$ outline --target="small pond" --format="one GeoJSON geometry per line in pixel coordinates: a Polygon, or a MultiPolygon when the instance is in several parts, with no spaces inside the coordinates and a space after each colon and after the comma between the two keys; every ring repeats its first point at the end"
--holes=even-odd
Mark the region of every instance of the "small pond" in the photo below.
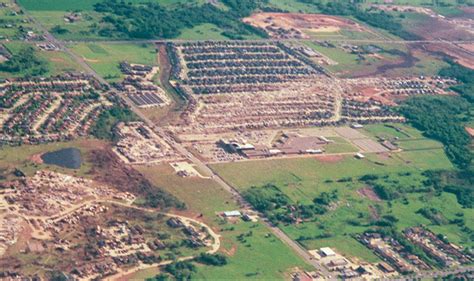
{"type": "Polygon", "coordinates": [[[79,169],[81,165],[82,161],[81,153],[79,149],[75,148],[66,148],[46,153],[41,156],[41,158],[45,164],[57,165],[64,168],[75,169],[79,169]]]}

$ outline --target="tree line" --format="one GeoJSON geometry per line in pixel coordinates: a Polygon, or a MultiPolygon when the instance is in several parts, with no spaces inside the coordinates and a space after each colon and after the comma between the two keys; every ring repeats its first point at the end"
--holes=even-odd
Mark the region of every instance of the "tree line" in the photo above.
{"type": "Polygon", "coordinates": [[[182,4],[172,9],[166,8],[157,3],[132,4],[128,2],[113,0],[106,0],[95,5],[95,11],[106,14],[101,20],[108,24],[99,31],[100,35],[108,37],[118,37],[141,38],[145,39],[160,38],[166,39],[179,37],[183,29],[192,28],[201,24],[208,23],[215,25],[223,30],[222,35],[232,39],[242,39],[246,36],[255,35],[262,37],[267,37],[264,31],[250,25],[243,23],[240,19],[250,14],[257,6],[259,1],[245,0],[223,0],[224,4],[228,5],[229,10],[223,10],[211,4],[207,3],[202,5],[186,4],[182,4]]]}

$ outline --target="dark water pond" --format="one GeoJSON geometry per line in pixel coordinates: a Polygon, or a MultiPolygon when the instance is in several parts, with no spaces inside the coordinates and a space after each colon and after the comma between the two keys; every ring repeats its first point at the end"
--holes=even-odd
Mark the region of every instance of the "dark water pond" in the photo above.
{"type": "Polygon", "coordinates": [[[46,153],[41,156],[41,158],[45,164],[50,164],[55,165],[66,168],[73,169],[79,169],[81,165],[82,161],[80,150],[76,148],[66,148],[55,151],[46,153]]]}

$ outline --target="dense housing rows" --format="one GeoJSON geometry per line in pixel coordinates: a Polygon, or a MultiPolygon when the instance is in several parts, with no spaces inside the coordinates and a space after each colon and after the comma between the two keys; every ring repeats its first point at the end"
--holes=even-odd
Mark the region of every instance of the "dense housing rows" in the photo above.
{"type": "Polygon", "coordinates": [[[94,121],[109,104],[100,93],[106,90],[95,80],[87,76],[66,75],[44,79],[22,79],[6,81],[0,85],[0,130],[2,134],[1,142],[13,143],[25,141],[34,143],[39,142],[67,139],[86,134],[94,121]]]}
{"type": "Polygon", "coordinates": [[[210,94],[243,92],[267,90],[269,85],[282,84],[309,78],[321,74],[316,68],[292,54],[276,43],[262,42],[228,42],[198,42],[177,44],[174,48],[180,64],[178,77],[182,82],[185,89],[191,94],[210,94]]]}

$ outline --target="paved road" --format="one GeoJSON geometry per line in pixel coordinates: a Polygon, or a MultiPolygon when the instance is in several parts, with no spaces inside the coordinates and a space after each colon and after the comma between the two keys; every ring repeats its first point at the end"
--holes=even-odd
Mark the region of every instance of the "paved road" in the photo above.
{"type": "MultiPolygon", "coordinates": [[[[246,42],[310,42],[319,41],[356,43],[369,43],[408,44],[414,44],[418,43],[433,44],[470,44],[474,43],[474,40],[457,40],[453,41],[439,40],[403,40],[381,39],[344,39],[338,38],[328,39],[324,38],[318,39],[262,39],[246,40],[246,42]]],[[[142,44],[143,43],[165,43],[169,42],[178,43],[189,42],[210,41],[208,40],[188,40],[178,39],[156,40],[150,39],[152,40],[71,40],[66,43],[74,43],[78,42],[91,43],[104,43],[113,44],[136,43],[142,44]]],[[[215,41],[230,41],[228,40],[212,40],[215,41]]]]}
{"type": "Polygon", "coordinates": [[[426,271],[418,273],[414,275],[410,275],[405,277],[406,278],[401,278],[398,280],[403,280],[410,281],[414,280],[419,279],[423,280],[428,279],[440,278],[445,277],[452,274],[458,274],[463,273],[474,272],[474,266],[465,266],[460,268],[452,269],[446,269],[435,271],[426,271]]]}

